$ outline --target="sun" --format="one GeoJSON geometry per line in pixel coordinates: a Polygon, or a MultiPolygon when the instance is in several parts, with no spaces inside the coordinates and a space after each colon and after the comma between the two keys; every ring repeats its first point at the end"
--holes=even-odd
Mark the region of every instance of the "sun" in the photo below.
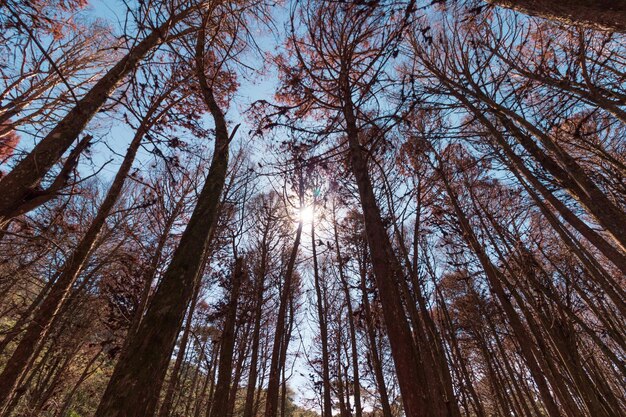
{"type": "Polygon", "coordinates": [[[314,218],[314,211],[312,206],[305,206],[299,210],[299,221],[300,221],[305,224],[309,224],[313,222],[314,218]]]}

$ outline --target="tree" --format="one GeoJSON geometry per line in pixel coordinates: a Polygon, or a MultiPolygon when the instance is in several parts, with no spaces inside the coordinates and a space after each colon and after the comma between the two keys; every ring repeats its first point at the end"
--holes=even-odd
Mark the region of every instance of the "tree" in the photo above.
{"type": "Polygon", "coordinates": [[[610,417],[624,414],[626,362],[625,215],[626,56],[622,34],[608,26],[619,23],[619,10],[580,1],[555,6],[544,1],[457,1],[451,2],[303,0],[289,5],[259,1],[221,2],[200,0],[124,1],[98,18],[83,0],[0,1],[0,80],[0,417],[135,416],[325,416],[610,417]]]}
{"type": "Polygon", "coordinates": [[[578,0],[569,3],[565,5],[558,5],[548,1],[506,0],[487,0],[488,3],[501,7],[507,8],[533,16],[545,18],[570,25],[578,25],[590,27],[597,29],[620,32],[626,31],[626,27],[624,23],[626,20],[626,7],[621,1],[611,0],[602,1],[578,0]]]}
{"type": "Polygon", "coordinates": [[[198,32],[195,53],[196,76],[203,99],[214,120],[216,128],[214,150],[211,165],[197,204],[170,263],[153,297],[136,334],[127,340],[124,350],[98,409],[96,416],[141,415],[154,412],[170,355],[173,349],[177,333],[181,326],[186,306],[191,298],[210,239],[217,221],[220,198],[226,178],[229,154],[229,146],[232,136],[227,127],[223,112],[217,103],[213,88],[208,82],[205,64],[205,40],[208,18],[203,18],[202,26],[198,32]],[[144,390],[146,395],[141,395],[141,401],[136,401],[138,390],[144,390]],[[134,390],[129,390],[129,383],[133,386],[134,390]]]}
{"type": "MultiPolygon", "coordinates": [[[[0,180],[0,226],[4,226],[25,204],[42,195],[52,199],[56,191],[56,187],[46,191],[38,188],[48,172],[78,137],[91,119],[105,103],[109,96],[126,76],[130,73],[147,54],[166,40],[177,37],[173,29],[203,4],[199,3],[180,9],[175,6],[172,12],[144,38],[130,49],[128,53],[107,72],[76,104],[50,132],[36,145],[34,149],[0,180]]],[[[62,181],[64,177],[60,176],[57,180],[62,181]]]]}
{"type": "MultiPolygon", "coordinates": [[[[295,66],[283,65],[285,86],[281,93],[296,110],[305,114],[326,113],[333,122],[340,124],[348,150],[348,166],[355,178],[359,194],[371,256],[401,390],[405,411],[412,416],[433,413],[440,415],[457,415],[458,411],[451,386],[446,383],[427,383],[429,373],[434,377],[438,371],[427,367],[433,363],[422,359],[412,336],[421,332],[417,329],[412,330],[402,301],[404,297],[395,283],[404,279],[402,269],[387,235],[370,176],[368,154],[376,149],[367,150],[366,146],[384,140],[385,128],[377,125],[369,113],[377,110],[368,108],[373,92],[382,87],[379,83],[387,63],[396,53],[397,45],[407,25],[412,20],[413,4],[403,5],[392,3],[379,8],[371,5],[342,5],[320,2],[302,9],[306,37],[302,39],[293,34],[290,45],[296,58],[295,66]],[[399,12],[400,21],[390,17],[399,12]]],[[[448,376],[434,381],[450,381],[448,376]]]]}

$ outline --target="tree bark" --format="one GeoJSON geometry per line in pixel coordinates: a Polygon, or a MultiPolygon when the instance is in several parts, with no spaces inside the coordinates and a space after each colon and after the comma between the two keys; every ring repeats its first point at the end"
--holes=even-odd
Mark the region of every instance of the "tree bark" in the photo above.
{"type": "Polygon", "coordinates": [[[568,25],[577,25],[605,31],[626,32],[626,3],[622,0],[570,0],[562,2],[549,0],[485,0],[490,4],[514,10],[531,16],[535,16],[551,20],[568,25]]]}

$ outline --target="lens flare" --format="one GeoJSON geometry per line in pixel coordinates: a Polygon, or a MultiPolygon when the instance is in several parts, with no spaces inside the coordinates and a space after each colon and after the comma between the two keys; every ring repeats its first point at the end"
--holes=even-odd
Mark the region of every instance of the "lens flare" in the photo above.
{"type": "Polygon", "coordinates": [[[299,214],[299,220],[305,224],[310,224],[314,219],[314,212],[313,207],[309,206],[308,206],[301,208],[299,214]]]}

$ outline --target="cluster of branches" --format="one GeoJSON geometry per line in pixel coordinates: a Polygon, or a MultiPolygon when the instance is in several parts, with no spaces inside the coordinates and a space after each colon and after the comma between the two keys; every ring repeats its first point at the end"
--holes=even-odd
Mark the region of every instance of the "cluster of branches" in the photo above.
{"type": "Polygon", "coordinates": [[[125,19],[121,36],[104,23],[88,24],[80,14],[87,1],[9,1],[0,1],[1,49],[10,53],[1,67],[0,153],[0,416],[244,416],[321,416],[500,417],[611,417],[626,414],[625,314],[626,242],[626,56],[622,5],[608,0],[602,7],[580,0],[569,8],[538,1],[443,2],[306,0],[280,8],[287,28],[282,53],[263,56],[279,77],[274,96],[254,103],[244,115],[252,129],[238,151],[239,125],[225,117],[233,102],[242,105],[238,76],[245,75],[258,31],[271,28],[277,4],[259,1],[176,0],[124,2],[125,19]],[[293,401],[297,385],[304,408],[293,401]],[[112,177],[105,176],[116,159],[119,163],[112,177]]]}

